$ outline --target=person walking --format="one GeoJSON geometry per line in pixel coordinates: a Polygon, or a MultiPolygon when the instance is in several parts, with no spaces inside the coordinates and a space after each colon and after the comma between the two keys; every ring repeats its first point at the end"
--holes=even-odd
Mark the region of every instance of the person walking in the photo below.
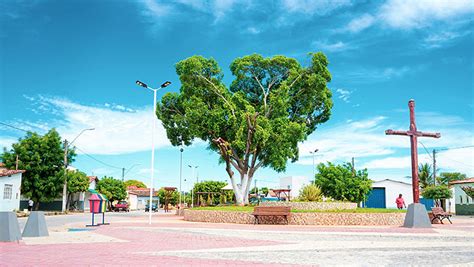
{"type": "Polygon", "coordinates": [[[406,206],[404,200],[401,193],[400,195],[399,193],[399,197],[396,200],[396,204],[398,209],[402,209],[407,207],[406,206]]]}
{"type": "Polygon", "coordinates": [[[31,199],[29,199],[28,204],[28,211],[32,211],[33,209],[34,201],[31,199]]]}

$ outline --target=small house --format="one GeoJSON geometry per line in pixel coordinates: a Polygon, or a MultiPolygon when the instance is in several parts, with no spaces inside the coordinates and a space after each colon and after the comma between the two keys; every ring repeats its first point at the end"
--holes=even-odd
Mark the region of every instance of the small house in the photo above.
{"type": "Polygon", "coordinates": [[[452,198],[446,201],[450,204],[448,211],[457,215],[474,215],[474,204],[473,199],[465,192],[474,189],[474,178],[470,178],[463,180],[452,181],[448,184],[452,192],[452,198]]]}
{"type": "Polygon", "coordinates": [[[21,197],[20,191],[22,179],[22,175],[26,170],[10,170],[4,167],[3,163],[0,163],[0,211],[14,211],[20,209],[20,195],[21,197]]]}
{"type": "Polygon", "coordinates": [[[395,201],[399,194],[402,194],[404,199],[407,206],[413,202],[413,196],[412,185],[409,183],[388,179],[384,179],[386,180],[373,181],[372,185],[372,189],[363,203],[363,206],[369,208],[397,208],[395,201]]]}

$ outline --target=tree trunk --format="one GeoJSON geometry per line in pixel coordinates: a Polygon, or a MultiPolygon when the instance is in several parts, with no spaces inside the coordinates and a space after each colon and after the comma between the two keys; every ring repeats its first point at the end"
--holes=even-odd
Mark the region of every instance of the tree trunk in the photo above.
{"type": "Polygon", "coordinates": [[[36,211],[38,211],[39,207],[39,201],[35,201],[34,204],[34,208],[32,208],[36,211]]]}

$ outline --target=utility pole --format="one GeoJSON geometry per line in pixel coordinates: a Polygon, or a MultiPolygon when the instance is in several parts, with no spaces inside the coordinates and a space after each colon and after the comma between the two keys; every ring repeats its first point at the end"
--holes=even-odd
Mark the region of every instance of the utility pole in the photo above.
{"type": "Polygon", "coordinates": [[[354,177],[356,175],[355,166],[355,160],[353,156],[352,159],[352,170],[354,177]]]}
{"type": "Polygon", "coordinates": [[[310,151],[310,154],[312,154],[312,159],[313,163],[312,161],[313,176],[312,178],[314,179],[314,183],[316,182],[315,173],[315,153],[319,151],[319,149],[315,149],[314,151],[310,151]]]}
{"type": "Polygon", "coordinates": [[[432,152],[433,154],[433,184],[436,185],[436,151],[434,148],[432,152]]]}
{"type": "Polygon", "coordinates": [[[181,197],[182,193],[182,166],[183,152],[184,150],[181,146],[180,151],[180,172],[179,172],[180,177],[179,192],[180,190],[179,195],[179,200],[180,210],[182,207],[182,195],[181,197]]]}
{"type": "Polygon", "coordinates": [[[63,198],[62,205],[62,212],[64,212],[66,211],[67,193],[67,172],[68,160],[67,162],[68,154],[68,142],[65,138],[63,146],[64,148],[64,181],[62,197],[63,198]]]}
{"type": "Polygon", "coordinates": [[[15,170],[18,170],[19,161],[19,157],[17,153],[16,157],[15,170]]]}
{"type": "Polygon", "coordinates": [[[124,182],[125,168],[122,168],[122,182],[124,182]]]}

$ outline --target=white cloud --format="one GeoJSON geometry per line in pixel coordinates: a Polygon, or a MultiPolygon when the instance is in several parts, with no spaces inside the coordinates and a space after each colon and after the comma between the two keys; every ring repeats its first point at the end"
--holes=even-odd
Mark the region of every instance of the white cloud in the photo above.
{"type": "Polygon", "coordinates": [[[170,14],[172,10],[172,8],[170,5],[162,3],[161,1],[153,0],[143,0],[141,1],[146,9],[143,12],[144,14],[153,18],[161,18],[166,16],[170,14]]]}
{"type": "Polygon", "coordinates": [[[393,79],[402,77],[408,75],[413,74],[424,69],[426,67],[423,65],[416,66],[403,66],[379,68],[370,68],[358,67],[357,69],[353,69],[345,71],[343,75],[337,77],[338,80],[343,81],[347,81],[364,83],[371,82],[369,83],[381,82],[393,79]]]}
{"type": "MultiPolygon", "coordinates": [[[[474,13],[474,3],[470,0],[420,0],[416,1],[406,0],[389,0],[383,4],[372,14],[364,14],[351,20],[342,30],[354,33],[362,31],[376,24],[383,25],[392,28],[406,30],[421,28],[429,26],[437,22],[443,22],[452,24],[455,21],[461,21],[464,16],[474,13]]],[[[444,32],[431,35],[425,39],[427,46],[438,44],[458,37],[458,33],[448,32],[444,32]]]]}
{"type": "Polygon", "coordinates": [[[379,13],[379,18],[390,27],[403,29],[420,28],[428,25],[435,21],[449,21],[450,19],[459,17],[474,12],[474,3],[470,0],[420,0],[416,1],[402,0],[390,0],[381,6],[379,13]]]}
{"type": "Polygon", "coordinates": [[[314,42],[316,49],[320,49],[324,51],[335,52],[343,51],[351,48],[347,45],[347,44],[340,41],[339,41],[335,43],[329,43],[321,41],[318,41],[314,42]]]}
{"type": "Polygon", "coordinates": [[[315,15],[313,14],[322,15],[326,15],[339,8],[352,5],[351,0],[282,0],[281,4],[283,9],[288,12],[295,13],[301,13],[309,15],[315,15]]]}
{"type": "Polygon", "coordinates": [[[368,14],[365,14],[360,17],[354,19],[350,21],[346,27],[346,30],[350,32],[355,33],[359,32],[369,27],[374,24],[376,20],[372,15],[368,14]]]}
{"type": "Polygon", "coordinates": [[[247,33],[254,34],[258,34],[262,31],[261,30],[255,27],[248,27],[246,30],[247,33]]]}
{"type": "Polygon", "coordinates": [[[431,34],[424,39],[423,42],[424,47],[431,48],[437,48],[450,44],[454,43],[457,40],[471,33],[470,31],[459,32],[447,31],[443,31],[443,32],[431,34]]]}
{"type": "MultiPolygon", "coordinates": [[[[56,128],[63,138],[72,141],[83,129],[90,128],[95,128],[95,131],[86,131],[73,143],[82,150],[91,154],[119,154],[150,150],[151,146],[152,118],[152,107],[144,107],[134,110],[124,106],[122,110],[114,108],[110,104],[109,107],[84,105],[63,99],[55,98],[40,97],[34,100],[35,105],[39,103],[49,107],[49,110],[53,110],[59,115],[57,120],[46,122],[13,121],[12,124],[17,125],[22,129],[37,131],[41,128],[44,132],[53,127],[56,128]]],[[[170,146],[165,130],[158,120],[155,135],[155,142],[156,148],[170,146]]],[[[52,113],[48,110],[45,115],[50,116],[52,113]]],[[[81,150],[77,152],[81,155],[81,150]]]]}
{"type": "Polygon", "coordinates": [[[351,102],[349,100],[349,99],[352,93],[353,92],[348,90],[342,89],[336,89],[336,93],[338,93],[338,98],[347,103],[351,102]]]}

